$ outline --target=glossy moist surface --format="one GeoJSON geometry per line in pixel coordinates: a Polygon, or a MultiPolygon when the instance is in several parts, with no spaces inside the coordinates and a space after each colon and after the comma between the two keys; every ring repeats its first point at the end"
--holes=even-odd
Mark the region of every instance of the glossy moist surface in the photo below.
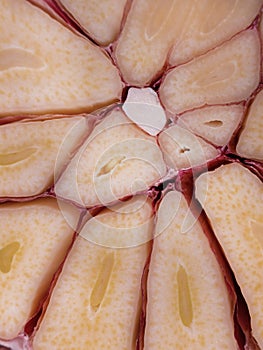
{"type": "Polygon", "coordinates": [[[263,136],[262,49],[263,25],[261,0],[155,0],[104,0],[98,3],[92,0],[0,0],[0,332],[0,347],[15,350],[92,350],[250,349],[263,349],[263,184],[263,136]]]}

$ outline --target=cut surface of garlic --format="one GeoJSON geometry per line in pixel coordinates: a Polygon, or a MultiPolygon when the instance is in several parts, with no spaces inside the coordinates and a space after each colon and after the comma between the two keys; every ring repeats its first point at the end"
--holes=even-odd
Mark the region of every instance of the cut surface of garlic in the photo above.
{"type": "Polygon", "coordinates": [[[166,115],[164,110],[159,101],[158,95],[153,89],[149,88],[130,88],[128,92],[127,98],[122,107],[123,111],[126,113],[127,117],[139,126],[143,130],[152,136],[156,136],[164,127],[166,123],[166,115]]]}

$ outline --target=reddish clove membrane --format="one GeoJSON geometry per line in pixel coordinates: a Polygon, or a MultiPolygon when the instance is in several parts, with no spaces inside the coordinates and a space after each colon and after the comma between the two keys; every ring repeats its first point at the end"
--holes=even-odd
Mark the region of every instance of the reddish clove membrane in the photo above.
{"type": "Polygon", "coordinates": [[[0,347],[15,350],[102,350],[247,349],[263,349],[263,252],[263,145],[262,42],[263,35],[262,0],[186,0],[118,0],[90,1],[76,0],[0,0],[0,342],[0,347]]]}

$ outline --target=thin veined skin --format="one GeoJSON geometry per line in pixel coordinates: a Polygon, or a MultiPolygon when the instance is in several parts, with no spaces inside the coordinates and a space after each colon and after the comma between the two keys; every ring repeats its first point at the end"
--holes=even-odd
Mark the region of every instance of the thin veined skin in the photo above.
{"type": "MultiPolygon", "coordinates": [[[[257,163],[253,161],[253,162],[251,161],[248,166],[250,166],[252,170],[253,168],[255,172],[257,171],[258,176],[263,176],[262,165],[260,162],[257,163]]],[[[222,163],[224,163],[224,159],[223,161],[221,157],[221,160],[218,161],[217,165],[214,166],[217,166],[222,163]]],[[[227,154],[227,150],[225,149],[221,149],[221,150],[223,154],[227,154]]],[[[161,188],[157,188],[158,191],[161,188]]],[[[161,66],[160,69],[159,71],[161,71],[161,66]]],[[[231,153],[230,156],[231,158],[231,153]]],[[[155,191],[156,189],[153,190],[155,191]]],[[[214,164],[216,164],[215,162],[214,164]]],[[[154,193],[156,192],[152,192],[154,193]]],[[[227,156],[226,157],[227,159],[227,156]]]]}

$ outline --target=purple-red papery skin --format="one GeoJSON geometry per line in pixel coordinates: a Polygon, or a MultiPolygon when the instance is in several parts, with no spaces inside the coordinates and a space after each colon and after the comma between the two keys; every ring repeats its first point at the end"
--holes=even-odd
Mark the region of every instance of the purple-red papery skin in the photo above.
{"type": "MultiPolygon", "coordinates": [[[[262,89],[261,83],[256,90],[247,101],[243,101],[245,108],[245,113],[243,119],[235,131],[229,143],[220,149],[220,155],[206,164],[190,169],[183,169],[178,172],[177,176],[172,176],[164,181],[160,181],[147,190],[139,193],[149,196],[153,201],[153,210],[156,215],[160,201],[166,193],[172,190],[178,190],[183,193],[189,205],[192,212],[196,216],[210,244],[211,249],[215,255],[223,273],[228,291],[233,313],[233,317],[235,325],[235,335],[240,349],[258,350],[259,348],[251,333],[251,323],[247,305],[236,282],[234,275],[224,255],[222,248],[217,240],[207,217],[194,196],[195,189],[194,184],[196,178],[205,171],[211,171],[222,165],[237,162],[241,164],[247,168],[263,181],[263,164],[258,161],[240,158],[236,152],[236,146],[239,136],[244,124],[245,116],[256,94],[262,89]]],[[[0,349],[21,350],[32,350],[32,338],[38,327],[43,316],[53,289],[59,276],[66,258],[66,257],[55,274],[48,290],[38,309],[25,326],[23,332],[13,340],[3,342],[0,349]]],[[[54,0],[26,0],[31,3],[40,7],[56,19],[60,18],[62,23],[74,31],[94,42],[82,29],[74,19],[54,0]]],[[[142,304],[136,350],[143,350],[147,300],[147,283],[150,260],[151,260],[151,249],[144,268],[141,283],[142,304]]],[[[40,198],[55,197],[53,186],[43,193],[32,197],[10,198],[0,198],[0,203],[8,202],[12,201],[17,202],[23,202],[40,198]]],[[[50,116],[18,115],[16,116],[4,117],[0,119],[0,125],[26,120],[51,117],[56,119],[56,115],[50,116]]],[[[167,59],[165,64],[151,81],[145,86],[151,86],[157,93],[160,85],[164,78],[164,72],[169,67],[167,59]]],[[[93,128],[99,122],[110,109],[114,108],[118,105],[113,105],[91,117],[93,128]]],[[[117,40],[106,48],[104,48],[111,57],[113,63],[117,63],[114,54],[114,48],[117,44],[117,40]]],[[[127,0],[121,27],[122,29],[132,2],[131,0],[127,0]]],[[[122,78],[124,85],[121,103],[125,100],[129,86],[122,78]]],[[[95,216],[103,209],[103,206],[97,206],[88,211],[95,216]]],[[[79,232],[82,224],[82,219],[85,215],[86,209],[82,208],[81,218],[76,231],[79,232]]],[[[172,123],[180,116],[175,116],[169,113],[166,113],[172,123]]],[[[259,16],[249,27],[258,27],[259,23],[259,16]]],[[[127,200],[131,196],[127,196],[121,200],[127,200]]],[[[72,244],[77,235],[76,232],[72,244]]],[[[70,246],[68,254],[73,245],[70,246]]],[[[261,76],[263,76],[262,69],[261,70],[261,76]]],[[[151,242],[151,247],[154,242],[151,242]]]]}

